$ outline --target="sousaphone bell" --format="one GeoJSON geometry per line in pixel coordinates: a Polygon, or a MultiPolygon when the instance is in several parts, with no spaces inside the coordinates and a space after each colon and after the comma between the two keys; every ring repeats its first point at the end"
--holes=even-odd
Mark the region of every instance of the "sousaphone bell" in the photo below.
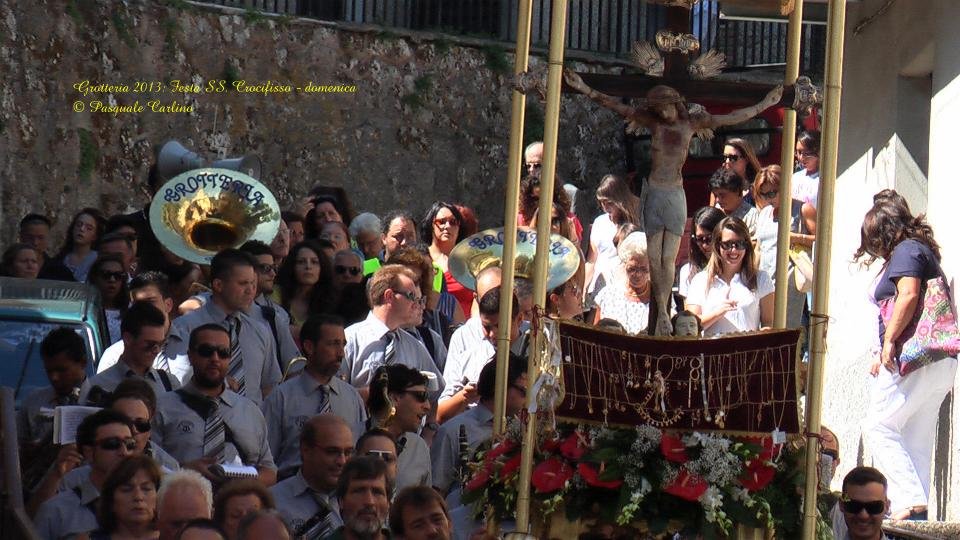
{"type": "Polygon", "coordinates": [[[250,240],[258,240],[270,245],[279,230],[280,208],[273,194],[261,183],[248,175],[234,170],[219,168],[199,168],[177,175],[159,188],[150,204],[150,224],[160,243],[176,255],[186,260],[200,264],[208,264],[216,253],[227,248],[235,248],[250,240]]]}
{"type": "MultiPolygon", "coordinates": [[[[502,227],[479,232],[459,242],[450,253],[448,260],[449,271],[460,284],[469,289],[476,290],[476,277],[479,272],[489,267],[501,265],[504,239],[504,231],[502,227]]],[[[576,246],[564,236],[554,233],[550,237],[547,284],[548,291],[568,281],[577,271],[580,265],[580,253],[576,246]]],[[[532,279],[534,271],[534,263],[537,241],[537,231],[531,228],[518,227],[515,255],[515,276],[532,279]]]]}

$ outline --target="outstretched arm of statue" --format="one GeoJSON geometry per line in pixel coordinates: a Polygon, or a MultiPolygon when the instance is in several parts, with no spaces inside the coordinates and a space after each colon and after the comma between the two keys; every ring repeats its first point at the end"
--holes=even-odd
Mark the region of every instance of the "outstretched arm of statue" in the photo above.
{"type": "Polygon", "coordinates": [[[648,114],[643,110],[624,103],[619,99],[602,93],[593,89],[585,83],[577,73],[568,68],[564,68],[563,73],[564,80],[568,86],[604,107],[613,111],[627,119],[645,125],[652,125],[654,121],[653,117],[648,114]]]}
{"type": "Polygon", "coordinates": [[[783,86],[779,85],[766,95],[764,99],[756,105],[735,110],[725,115],[713,115],[707,116],[708,124],[702,127],[714,128],[724,126],[738,124],[754,117],[766,109],[779,103],[782,97],[783,91],[783,86]]]}

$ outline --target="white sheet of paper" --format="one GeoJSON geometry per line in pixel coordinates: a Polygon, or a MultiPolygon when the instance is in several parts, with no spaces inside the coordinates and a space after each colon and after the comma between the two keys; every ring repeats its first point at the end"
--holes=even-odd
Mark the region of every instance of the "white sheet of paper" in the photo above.
{"type": "Polygon", "coordinates": [[[58,445],[71,444],[76,442],[76,433],[78,427],[86,417],[102,409],[98,407],[78,406],[59,406],[54,409],[53,417],[54,423],[53,442],[58,445]]]}

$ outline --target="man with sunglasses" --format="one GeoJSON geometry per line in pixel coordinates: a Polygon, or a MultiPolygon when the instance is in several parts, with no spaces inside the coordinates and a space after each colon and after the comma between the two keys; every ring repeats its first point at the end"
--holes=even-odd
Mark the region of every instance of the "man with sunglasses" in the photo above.
{"type": "Polygon", "coordinates": [[[296,474],[282,481],[271,488],[277,508],[287,525],[294,533],[294,537],[323,538],[343,524],[340,514],[340,508],[335,492],[341,475],[347,462],[353,454],[354,437],[350,427],[343,419],[331,412],[312,416],[303,426],[299,439],[299,444],[302,466],[296,474]]]}
{"type": "MultiPolygon", "coordinates": [[[[169,279],[163,272],[155,271],[145,271],[134,276],[128,284],[131,302],[145,301],[151,303],[164,313],[166,321],[164,325],[164,337],[168,333],[170,325],[170,315],[173,310],[173,301],[170,291],[169,279]]],[[[115,365],[124,351],[124,343],[122,339],[109,346],[103,353],[97,365],[97,373],[101,373],[115,365]]],[[[157,352],[154,362],[153,367],[157,369],[163,369],[169,372],[168,366],[163,363],[161,351],[157,352]]]]}
{"type": "Polygon", "coordinates": [[[154,305],[146,301],[134,302],[124,315],[121,324],[121,332],[124,345],[123,352],[115,365],[87,380],[81,387],[80,402],[95,405],[103,405],[109,395],[124,379],[135,378],[143,380],[151,386],[157,396],[181,387],[180,381],[165,370],[154,369],[154,363],[165,341],[167,322],[167,316],[154,305]]]}
{"type": "Polygon", "coordinates": [[[164,394],[158,398],[158,408],[153,420],[152,440],[167,451],[185,467],[198,471],[216,485],[226,480],[215,465],[240,464],[256,467],[260,481],[269,486],[276,482],[276,469],[267,440],[267,431],[264,417],[256,404],[231,390],[225,382],[231,358],[230,337],[226,329],[220,325],[209,323],[195,328],[189,335],[188,354],[193,376],[181,389],[164,394]]]}
{"type": "Polygon", "coordinates": [[[132,276],[136,266],[136,248],[133,241],[128,235],[118,231],[114,231],[106,234],[100,239],[97,248],[98,255],[116,255],[120,260],[128,281],[132,276]]]}
{"type": "MultiPolygon", "coordinates": [[[[396,486],[396,481],[398,470],[398,457],[399,451],[396,440],[392,434],[381,428],[374,428],[367,431],[357,440],[356,449],[356,455],[363,456],[370,456],[378,458],[384,462],[386,466],[386,475],[390,485],[396,486]]],[[[395,493],[391,493],[391,499],[395,493]]]]}
{"type": "Polygon", "coordinates": [[[354,439],[362,433],[367,417],[365,405],[356,388],[336,376],[342,364],[345,344],[344,323],[339,317],[322,314],[311,316],[301,327],[300,337],[306,359],[304,370],[299,376],[293,377],[278,386],[265,401],[262,408],[268,427],[268,440],[282,479],[292,476],[300,466],[300,435],[304,425],[311,417],[324,412],[331,412],[344,419],[351,427],[354,439]]]}
{"type": "Polygon", "coordinates": [[[884,517],[888,514],[890,501],[887,497],[887,480],[879,470],[871,467],[860,466],[851,470],[844,478],[838,507],[842,515],[846,531],[835,522],[834,533],[837,540],[887,540],[881,528],[884,517]]]}
{"type": "Polygon", "coordinates": [[[41,505],[34,519],[34,524],[40,537],[47,539],[58,539],[90,532],[98,528],[96,513],[100,491],[106,478],[116,465],[135,450],[136,446],[131,422],[124,414],[110,410],[101,410],[85,418],[77,429],[77,446],[91,470],[85,482],[71,489],[65,490],[41,505]]]}
{"type": "Polygon", "coordinates": [[[349,283],[361,283],[363,278],[363,261],[360,255],[356,252],[349,249],[338,251],[335,255],[333,261],[333,267],[334,271],[333,282],[334,287],[339,290],[345,285],[349,283]]]}
{"type": "Polygon", "coordinates": [[[271,247],[260,241],[252,240],[241,245],[240,250],[249,254],[255,258],[257,264],[255,268],[257,276],[257,294],[253,303],[245,312],[252,318],[262,322],[268,327],[272,335],[274,348],[279,368],[282,373],[292,359],[302,355],[292,335],[290,328],[290,318],[288,312],[279,304],[271,298],[274,291],[277,272],[276,256],[272,251],[271,247]]]}

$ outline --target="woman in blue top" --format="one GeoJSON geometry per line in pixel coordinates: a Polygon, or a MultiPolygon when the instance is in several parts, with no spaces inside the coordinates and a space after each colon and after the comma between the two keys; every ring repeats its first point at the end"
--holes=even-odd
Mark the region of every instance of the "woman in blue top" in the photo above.
{"type": "Polygon", "coordinates": [[[878,258],[885,260],[874,294],[876,302],[895,297],[892,317],[887,325],[879,324],[882,347],[879,357],[871,363],[869,370],[874,379],[870,392],[871,405],[863,429],[876,466],[888,479],[892,519],[925,518],[930,485],[930,469],[938,411],[945,396],[952,388],[957,362],[956,358],[946,358],[923,366],[903,377],[899,373],[895,344],[912,320],[917,310],[922,309],[924,291],[927,281],[942,275],[939,248],[931,229],[922,216],[912,217],[903,199],[894,193],[890,196],[875,199],[875,204],[865,216],[861,231],[861,244],[856,253],[855,258],[866,256],[870,262],[878,258]]]}

